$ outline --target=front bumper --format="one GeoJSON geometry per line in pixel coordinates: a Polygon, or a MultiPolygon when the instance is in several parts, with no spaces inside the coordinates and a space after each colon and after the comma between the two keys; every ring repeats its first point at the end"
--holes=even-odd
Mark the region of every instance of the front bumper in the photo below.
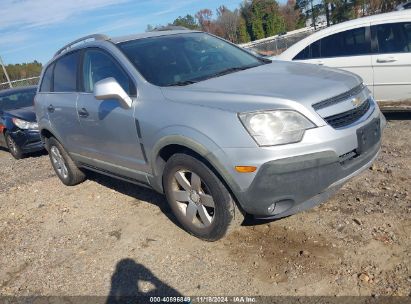
{"type": "Polygon", "coordinates": [[[345,182],[369,168],[378,155],[380,148],[380,142],[371,149],[355,158],[348,161],[342,162],[340,158],[331,153],[323,152],[307,155],[266,163],[259,172],[250,188],[246,191],[240,194],[240,200],[247,203],[244,204],[247,212],[255,215],[260,218],[270,218],[275,219],[291,215],[308,209],[325,201],[331,197],[345,182]]]}
{"type": "Polygon", "coordinates": [[[26,153],[34,152],[43,150],[44,146],[41,140],[40,134],[38,130],[23,130],[20,129],[10,132],[10,134],[18,146],[26,153]]]}
{"type": "MultiPolygon", "coordinates": [[[[378,155],[381,145],[381,133],[376,137],[377,142],[360,150],[356,132],[363,127],[373,122],[380,121],[381,132],[385,125],[385,118],[377,109],[372,116],[361,124],[351,129],[329,133],[329,137],[321,142],[321,137],[317,137],[318,141],[314,151],[310,151],[310,146],[306,146],[307,153],[296,153],[290,149],[290,156],[272,160],[267,160],[259,165],[259,169],[248,186],[241,189],[232,187],[234,193],[244,211],[259,218],[281,218],[305,210],[325,201],[339,189],[343,184],[369,167],[378,155]],[[345,134],[343,138],[333,135],[341,133],[345,134]]],[[[298,149],[305,148],[298,144],[298,149]]]]}

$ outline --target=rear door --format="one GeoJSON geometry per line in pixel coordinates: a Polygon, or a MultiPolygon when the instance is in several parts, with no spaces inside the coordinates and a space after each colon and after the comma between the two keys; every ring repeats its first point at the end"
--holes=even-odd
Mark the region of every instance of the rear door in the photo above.
{"type": "MultiPolygon", "coordinates": [[[[145,156],[140,146],[137,124],[134,118],[133,112],[135,107],[136,97],[136,89],[129,76],[116,59],[104,50],[97,48],[90,48],[85,50],[83,56],[81,74],[83,92],[80,94],[78,102],[78,112],[82,129],[83,136],[81,145],[85,148],[85,156],[95,160],[104,161],[99,163],[100,168],[105,165],[107,170],[113,171],[112,167],[119,168],[143,171],[146,165],[145,156]],[[123,108],[116,99],[98,100],[94,97],[93,91],[95,83],[109,77],[114,77],[117,81],[133,100],[133,104],[132,108],[123,108]]],[[[120,173],[126,175],[127,173],[122,172],[120,173]]],[[[115,171],[120,174],[118,170],[115,171]]]]}
{"type": "Polygon", "coordinates": [[[371,38],[369,24],[358,25],[358,27],[341,30],[321,38],[312,43],[295,56],[293,60],[343,69],[359,75],[363,79],[365,84],[372,90],[373,84],[373,73],[371,59],[371,38]]]}
{"type": "Polygon", "coordinates": [[[373,23],[371,28],[373,40],[373,46],[375,54],[371,57],[374,71],[374,96],[379,101],[386,101],[407,100],[411,102],[411,21],[392,20],[383,24],[373,23]]]}
{"type": "Polygon", "coordinates": [[[58,139],[68,151],[77,153],[81,152],[81,147],[79,144],[79,137],[81,133],[76,107],[78,97],[77,80],[77,73],[80,55],[79,51],[75,51],[67,54],[57,60],[54,64],[50,65],[43,78],[39,93],[36,99],[41,100],[41,103],[44,107],[51,125],[52,131],[56,135],[58,139]]]}

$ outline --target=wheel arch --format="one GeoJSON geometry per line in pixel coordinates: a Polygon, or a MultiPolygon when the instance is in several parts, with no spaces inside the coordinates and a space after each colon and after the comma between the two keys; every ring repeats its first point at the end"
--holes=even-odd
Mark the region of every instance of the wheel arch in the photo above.
{"type": "Polygon", "coordinates": [[[235,193],[240,190],[239,188],[228,172],[216,156],[211,152],[213,151],[200,144],[192,139],[180,135],[176,135],[167,138],[161,141],[153,150],[152,167],[154,178],[152,182],[152,187],[158,191],[164,193],[162,177],[165,165],[168,159],[175,154],[180,153],[187,154],[201,161],[215,174],[226,187],[239,207],[242,205],[238,203],[235,193]]]}
{"type": "Polygon", "coordinates": [[[60,140],[56,137],[54,133],[53,133],[49,130],[45,128],[44,128],[40,130],[40,133],[41,139],[43,143],[45,148],[48,149],[48,142],[49,138],[53,137],[57,139],[58,141],[60,140]]]}

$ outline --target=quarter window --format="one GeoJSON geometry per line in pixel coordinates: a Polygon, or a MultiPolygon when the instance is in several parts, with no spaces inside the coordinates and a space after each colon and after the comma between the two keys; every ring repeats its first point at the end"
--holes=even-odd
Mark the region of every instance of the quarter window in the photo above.
{"type": "Polygon", "coordinates": [[[387,53],[396,53],[411,52],[411,21],[406,23],[396,23],[384,24],[373,26],[373,31],[375,32],[378,43],[378,53],[382,54],[387,53]]]}
{"type": "Polygon", "coordinates": [[[71,53],[63,57],[56,62],[54,72],[54,92],[75,92],[77,89],[77,68],[79,55],[78,51],[74,53],[71,53]]]}
{"type": "Polygon", "coordinates": [[[88,50],[84,53],[83,67],[83,83],[85,92],[91,93],[93,91],[95,83],[99,81],[109,77],[113,77],[128,94],[132,95],[130,88],[130,80],[128,76],[119,66],[113,59],[113,58],[104,52],[96,49],[88,50]]]}

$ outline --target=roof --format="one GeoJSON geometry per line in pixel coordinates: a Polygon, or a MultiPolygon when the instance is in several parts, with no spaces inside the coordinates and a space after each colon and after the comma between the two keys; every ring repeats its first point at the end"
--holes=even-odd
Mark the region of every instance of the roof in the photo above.
{"type": "Polygon", "coordinates": [[[125,36],[115,37],[110,37],[103,34],[93,34],[82,37],[67,44],[61,48],[56,52],[54,56],[47,64],[47,65],[55,59],[69,50],[73,50],[78,48],[82,48],[86,44],[92,40],[97,41],[109,41],[115,44],[128,41],[147,38],[164,36],[182,34],[200,32],[202,31],[197,31],[185,29],[181,29],[184,27],[173,27],[177,29],[171,29],[171,27],[164,27],[153,31],[125,36]]]}
{"type": "Polygon", "coordinates": [[[353,26],[360,25],[366,23],[370,23],[376,21],[380,21],[396,19],[400,19],[404,18],[411,17],[411,11],[404,10],[402,11],[397,11],[386,13],[373,15],[350,20],[348,21],[336,24],[321,30],[316,33],[319,33],[324,34],[324,33],[337,31],[337,30],[353,26]]]}
{"type": "Polygon", "coordinates": [[[30,90],[28,89],[33,89],[37,90],[37,85],[30,85],[32,86],[28,86],[13,88],[2,90],[0,90],[0,96],[6,95],[14,93],[21,91],[30,90]]]}
{"type": "Polygon", "coordinates": [[[140,39],[155,37],[171,35],[182,34],[199,32],[201,31],[185,30],[166,30],[164,31],[153,31],[142,33],[124,36],[116,37],[112,37],[111,36],[110,41],[116,44],[119,43],[133,40],[140,39]]]}

